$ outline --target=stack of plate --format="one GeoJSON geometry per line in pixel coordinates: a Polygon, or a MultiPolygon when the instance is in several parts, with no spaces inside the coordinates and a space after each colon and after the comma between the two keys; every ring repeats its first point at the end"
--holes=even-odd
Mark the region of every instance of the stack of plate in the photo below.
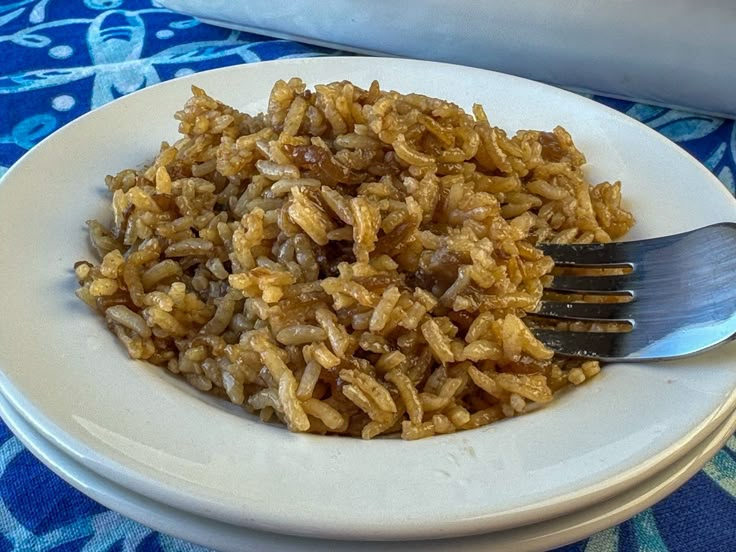
{"type": "Polygon", "coordinates": [[[636,122],[591,101],[537,83],[481,70],[427,62],[373,58],[316,58],[239,66],[189,76],[130,95],[84,116],[38,145],[7,173],[0,188],[1,316],[0,321],[0,413],[35,454],[65,479],[105,505],[162,531],[213,547],[238,550],[269,545],[287,549],[353,549],[381,539],[383,550],[408,540],[424,551],[462,545],[468,549],[544,549],[573,541],[626,519],[672,491],[702,466],[736,428],[736,372],[732,368],[733,344],[691,359],[657,364],[608,365],[596,378],[537,412],[476,430],[411,442],[389,439],[369,441],[292,434],[279,427],[263,424],[227,404],[192,390],[163,371],[128,359],[102,321],[74,297],[73,262],[90,257],[82,221],[106,216],[103,175],[150,160],[162,139],[173,140],[177,126],[172,117],[196,84],[223,101],[246,111],[263,109],[273,81],[299,75],[309,84],[346,79],[366,87],[376,78],[384,87],[448,98],[464,107],[483,102],[495,124],[507,129],[567,127],[587,157],[590,180],[619,179],[638,222],[630,238],[653,237],[723,221],[736,221],[736,202],[705,168],[664,138],[636,122]]]}

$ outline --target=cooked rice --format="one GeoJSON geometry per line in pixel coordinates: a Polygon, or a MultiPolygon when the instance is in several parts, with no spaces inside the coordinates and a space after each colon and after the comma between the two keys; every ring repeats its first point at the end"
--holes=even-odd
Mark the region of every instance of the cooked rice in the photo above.
{"type": "Polygon", "coordinates": [[[472,115],[449,102],[420,95],[383,91],[375,81],[367,91],[345,81],[308,89],[299,78],[275,83],[266,113],[250,116],[220,103],[198,89],[177,116],[182,137],[172,145],[163,143],[154,162],[143,170],[128,169],[105,180],[112,195],[112,226],[89,221],[90,239],[101,263],[77,262],[78,296],[103,315],[132,358],[145,360],[186,378],[195,388],[224,397],[267,420],[276,417],[291,430],[371,437],[395,432],[412,439],[479,427],[549,402],[562,387],[581,384],[599,371],[599,363],[559,359],[534,337],[524,320],[542,298],[543,280],[554,264],[534,246],[539,242],[605,242],[625,234],[634,220],[621,206],[620,183],[587,184],[582,169],[585,159],[563,127],[550,132],[520,131],[512,136],[491,124],[481,105],[474,105],[472,115]]]}

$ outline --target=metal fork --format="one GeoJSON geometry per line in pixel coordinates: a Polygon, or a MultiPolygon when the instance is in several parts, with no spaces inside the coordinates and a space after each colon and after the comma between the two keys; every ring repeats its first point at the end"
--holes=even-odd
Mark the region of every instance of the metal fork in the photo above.
{"type": "Polygon", "coordinates": [[[689,356],[720,345],[736,337],[736,223],[722,223],[679,234],[659,238],[619,243],[575,245],[543,244],[538,246],[561,267],[598,268],[629,268],[631,272],[621,275],[586,276],[556,275],[546,289],[557,292],[581,294],[624,295],[631,299],[627,302],[609,303],[542,301],[537,316],[596,323],[620,322],[632,325],[630,332],[584,331],[570,331],[540,327],[533,330],[536,336],[550,348],[562,355],[616,361],[660,360],[689,356]]]}

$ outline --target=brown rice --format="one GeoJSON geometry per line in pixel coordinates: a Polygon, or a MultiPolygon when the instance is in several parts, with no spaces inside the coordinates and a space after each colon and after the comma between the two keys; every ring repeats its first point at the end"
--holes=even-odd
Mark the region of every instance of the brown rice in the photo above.
{"type": "Polygon", "coordinates": [[[251,116],[218,102],[198,89],[177,116],[182,137],[172,145],[163,143],[154,162],[142,170],[127,169],[105,180],[112,195],[112,226],[89,221],[90,239],[101,263],[77,262],[78,296],[104,317],[132,358],[145,360],[182,376],[198,389],[220,395],[267,420],[275,417],[293,431],[373,437],[398,431],[407,440],[479,427],[549,402],[562,387],[581,384],[600,370],[597,363],[557,359],[530,331],[523,318],[537,307],[552,261],[534,246],[540,241],[573,242],[609,241],[627,232],[634,218],[621,207],[620,183],[587,184],[582,169],[585,159],[561,126],[549,132],[521,131],[512,136],[492,125],[480,104],[470,114],[445,100],[381,90],[375,81],[366,91],[346,81],[316,86],[312,92],[297,78],[275,83],[266,113],[251,116]]]}

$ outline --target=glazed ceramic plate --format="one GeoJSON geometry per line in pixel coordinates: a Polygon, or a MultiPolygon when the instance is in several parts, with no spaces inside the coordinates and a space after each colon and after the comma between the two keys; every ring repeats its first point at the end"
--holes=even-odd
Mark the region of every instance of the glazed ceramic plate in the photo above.
{"type": "Polygon", "coordinates": [[[551,519],[617,495],[679,459],[719,425],[736,405],[736,372],[733,367],[734,344],[691,359],[659,364],[608,365],[600,376],[535,413],[472,431],[408,443],[393,439],[361,440],[291,434],[280,427],[267,425],[189,389],[162,371],[129,359],[100,319],[74,297],[73,262],[91,257],[83,224],[88,218],[106,216],[103,175],[150,160],[163,139],[175,140],[174,112],[187,100],[193,83],[241,111],[263,110],[273,81],[298,75],[311,84],[346,79],[365,87],[378,78],[384,87],[448,98],[469,109],[474,101],[484,103],[493,122],[507,129],[567,127],[587,157],[590,180],[622,179],[626,199],[639,220],[630,238],[657,236],[736,218],[736,202],[707,170],[669,141],[631,119],[579,96],[526,80],[475,69],[426,62],[373,58],[319,58],[281,61],[227,68],[171,81],[120,99],[83,117],[46,139],[8,171],[0,188],[0,301],[6,314],[0,318],[0,391],[41,435],[85,467],[145,497],[206,518],[262,530],[318,537],[379,540],[448,537],[495,531],[551,519]]]}
{"type": "Polygon", "coordinates": [[[201,517],[155,502],[103,478],[69,457],[42,437],[0,396],[0,416],[35,456],[74,487],[106,506],[159,531],[218,550],[236,552],[270,550],[285,552],[345,552],[379,550],[383,552],[439,552],[450,550],[461,552],[526,552],[547,550],[582,539],[625,520],[665,497],[691,477],[713,456],[736,429],[736,413],[732,413],[715,431],[676,462],[628,491],[583,510],[544,522],[482,535],[427,541],[413,541],[373,543],[302,538],[265,532],[227,524],[201,517]]]}

